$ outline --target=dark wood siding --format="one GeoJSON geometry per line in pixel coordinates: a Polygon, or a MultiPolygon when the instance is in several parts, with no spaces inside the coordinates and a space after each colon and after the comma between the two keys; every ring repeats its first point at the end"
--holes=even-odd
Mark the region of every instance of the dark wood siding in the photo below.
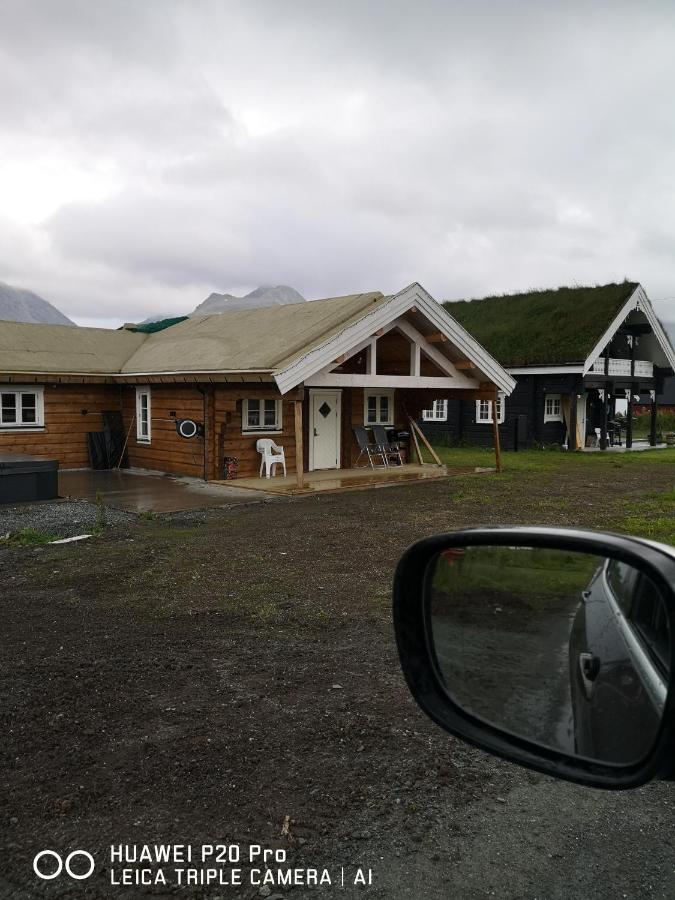
{"type": "MultiPolygon", "coordinates": [[[[516,375],[516,387],[510,396],[506,398],[505,421],[499,427],[501,444],[504,449],[513,449],[515,441],[517,416],[526,416],[527,445],[563,444],[567,432],[564,422],[544,422],[545,395],[551,393],[571,396],[573,392],[583,390],[579,375],[516,375]]],[[[491,423],[476,423],[476,402],[472,400],[450,400],[448,404],[448,418],[446,422],[419,422],[426,434],[432,439],[451,444],[464,443],[470,445],[493,446],[493,432],[491,423]]]]}

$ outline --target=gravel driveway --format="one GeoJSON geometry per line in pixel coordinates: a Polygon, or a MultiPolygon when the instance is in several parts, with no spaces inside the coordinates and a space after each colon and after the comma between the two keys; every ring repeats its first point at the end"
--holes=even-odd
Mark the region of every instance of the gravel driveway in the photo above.
{"type": "MultiPolygon", "coordinates": [[[[592,482],[582,467],[496,478],[464,479],[212,511],[206,520],[121,518],[100,537],[80,543],[39,548],[0,547],[2,646],[0,681],[3,738],[0,744],[0,897],[136,898],[141,888],[112,888],[103,861],[86,885],[35,881],[32,856],[43,847],[88,848],[101,862],[112,842],[259,842],[286,850],[292,866],[371,866],[373,886],[291,890],[291,897],[378,898],[596,900],[675,898],[672,826],[675,796],[669,783],[620,794],[587,790],[534,775],[452,739],[423,716],[409,696],[400,672],[391,628],[390,593],[394,564],[408,543],[429,533],[474,524],[543,522],[608,527],[625,515],[624,499],[666,490],[673,484],[669,467],[646,461],[622,472],[622,495],[616,491],[616,468],[594,469],[592,482]]],[[[49,528],[90,528],[92,508],[80,503],[32,507],[30,515],[60,516],[49,528]]],[[[186,888],[181,898],[258,898],[258,888],[186,888]]],[[[144,894],[168,899],[175,889],[148,887],[144,894]]]]}

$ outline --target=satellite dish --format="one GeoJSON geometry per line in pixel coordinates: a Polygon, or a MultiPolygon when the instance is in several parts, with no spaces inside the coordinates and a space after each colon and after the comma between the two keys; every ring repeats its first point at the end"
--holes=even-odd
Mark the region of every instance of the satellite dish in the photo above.
{"type": "Polygon", "coordinates": [[[191,419],[176,419],[176,429],[178,434],[185,439],[190,439],[203,434],[204,432],[202,423],[199,423],[191,419]]]}

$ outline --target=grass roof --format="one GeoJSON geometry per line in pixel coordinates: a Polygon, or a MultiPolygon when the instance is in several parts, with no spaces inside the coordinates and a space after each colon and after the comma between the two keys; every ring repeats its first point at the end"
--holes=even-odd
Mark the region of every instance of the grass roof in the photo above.
{"type": "Polygon", "coordinates": [[[519,294],[494,296],[466,301],[445,302],[442,306],[504,366],[545,365],[583,362],[624,304],[637,287],[637,283],[626,282],[592,287],[563,287],[553,290],[540,290],[519,294]]]}

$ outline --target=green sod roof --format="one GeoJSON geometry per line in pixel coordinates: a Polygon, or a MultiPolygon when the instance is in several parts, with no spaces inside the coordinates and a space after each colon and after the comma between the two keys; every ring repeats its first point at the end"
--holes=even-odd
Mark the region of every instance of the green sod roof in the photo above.
{"type": "Polygon", "coordinates": [[[501,365],[508,366],[545,365],[583,362],[636,288],[638,283],[626,282],[593,287],[561,287],[555,290],[532,291],[521,294],[494,296],[467,301],[445,302],[443,306],[501,365]]]}

